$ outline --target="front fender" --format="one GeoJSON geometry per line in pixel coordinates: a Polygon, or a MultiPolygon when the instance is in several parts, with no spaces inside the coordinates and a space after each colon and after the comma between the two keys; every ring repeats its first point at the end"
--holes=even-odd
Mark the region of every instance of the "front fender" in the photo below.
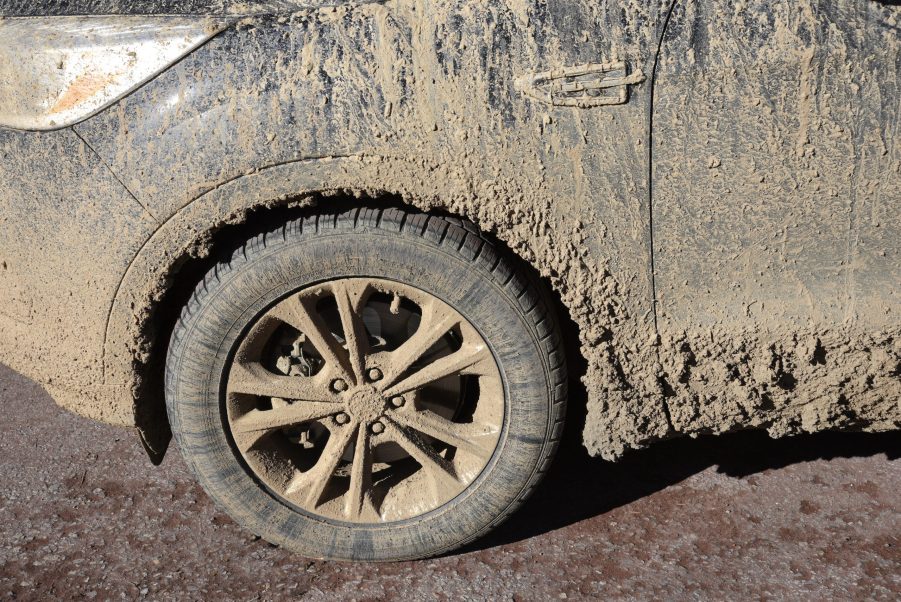
{"type": "Polygon", "coordinates": [[[593,449],[617,450],[668,431],[655,375],[656,347],[639,343],[653,339],[647,176],[650,86],[635,79],[624,104],[581,108],[542,103],[516,89],[517,79],[573,65],[602,64],[611,56],[628,61],[630,73],[650,73],[661,26],[660,8],[635,8],[624,22],[620,4],[584,0],[557,1],[520,12],[501,0],[482,2],[401,0],[384,5],[374,4],[243,20],[113,107],[75,127],[136,196],[163,224],[132,264],[113,303],[104,351],[109,384],[136,382],[153,349],[150,333],[155,300],[192,248],[251,209],[302,197],[304,193],[343,190],[393,193],[420,209],[438,208],[467,219],[500,239],[553,283],[582,332],[584,354],[592,370],[587,439],[593,449]],[[592,27],[605,33],[585,40],[581,36],[592,27]]]}

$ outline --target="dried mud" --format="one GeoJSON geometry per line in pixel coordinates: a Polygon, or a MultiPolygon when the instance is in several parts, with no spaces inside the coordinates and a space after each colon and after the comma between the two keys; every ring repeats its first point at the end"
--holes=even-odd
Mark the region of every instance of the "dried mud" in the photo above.
{"type": "Polygon", "coordinates": [[[610,459],[660,438],[761,427],[776,436],[834,428],[889,429],[901,426],[901,327],[899,321],[901,153],[892,141],[898,122],[901,55],[898,8],[860,0],[843,0],[826,9],[814,2],[736,3],[726,12],[710,1],[673,9],[655,75],[655,59],[669,11],[669,2],[471,2],[400,0],[378,5],[349,6],[245,19],[124,100],[68,131],[39,135],[0,131],[0,242],[0,285],[0,307],[12,308],[19,317],[0,318],[0,353],[14,368],[40,379],[64,406],[107,422],[157,429],[159,391],[151,389],[148,369],[165,349],[162,302],[173,280],[210,252],[217,234],[270,206],[327,207],[339,196],[377,204],[387,196],[424,210],[438,210],[467,218],[506,245],[548,280],[577,327],[588,402],[583,440],[590,452],[610,459]],[[587,109],[548,106],[518,92],[513,82],[531,73],[617,59],[647,78],[631,88],[627,104],[587,109]],[[112,198],[123,207],[84,222],[85,211],[112,198]],[[80,210],[68,221],[53,215],[75,202],[80,210]],[[753,32],[746,47],[734,45],[741,31],[753,32]],[[31,308],[29,299],[61,299],[31,308]],[[76,173],[61,179],[58,165],[76,173]]]}

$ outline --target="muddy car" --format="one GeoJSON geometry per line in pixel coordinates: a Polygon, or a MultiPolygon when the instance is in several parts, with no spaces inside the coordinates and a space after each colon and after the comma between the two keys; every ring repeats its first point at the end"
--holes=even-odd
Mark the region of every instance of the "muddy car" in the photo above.
{"type": "Polygon", "coordinates": [[[570,383],[580,390],[569,413],[580,418],[585,448],[610,460],[663,438],[761,427],[775,437],[827,429],[889,430],[901,425],[901,145],[901,6],[872,0],[609,0],[389,0],[384,2],[191,0],[2,1],[0,27],[0,360],[42,384],[60,405],[91,418],[136,429],[152,460],[159,463],[172,436],[203,487],[236,521],[268,540],[313,557],[376,560],[414,558],[446,552],[484,535],[522,504],[547,470],[562,432],[570,383]]]}

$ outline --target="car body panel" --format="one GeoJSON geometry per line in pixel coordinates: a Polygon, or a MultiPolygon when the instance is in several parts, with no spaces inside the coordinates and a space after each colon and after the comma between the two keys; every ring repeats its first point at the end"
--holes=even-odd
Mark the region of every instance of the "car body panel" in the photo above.
{"type": "Polygon", "coordinates": [[[0,17],[44,17],[75,16],[188,15],[210,17],[288,14],[311,9],[349,5],[357,5],[381,0],[251,0],[247,1],[235,0],[51,0],[40,2],[29,0],[1,0],[0,5],[0,17]]]}
{"type": "Polygon", "coordinates": [[[898,342],[901,331],[901,149],[894,143],[901,118],[901,47],[899,40],[899,8],[868,0],[816,2],[750,1],[735,6],[716,0],[681,2],[672,14],[662,48],[655,86],[653,208],[655,265],[659,332],[680,351],[664,361],[664,374],[672,384],[671,413],[675,430],[726,430],[749,424],[765,425],[774,435],[872,423],[889,429],[899,421],[898,342]]]}
{"type": "Polygon", "coordinates": [[[718,11],[715,0],[699,0],[679,6],[672,17],[658,69],[654,118],[658,143],[655,153],[655,246],[661,302],[671,322],[695,326],[717,319],[732,321],[775,319],[788,324],[804,321],[833,324],[849,320],[880,326],[898,321],[901,235],[896,209],[901,203],[901,183],[897,169],[901,151],[893,142],[901,116],[901,61],[897,27],[888,21],[897,10],[870,0],[811,3],[805,7],[789,1],[745,2],[741,11],[718,11]],[[718,279],[735,281],[734,286],[719,285],[718,279]],[[677,244],[689,238],[692,245],[677,244]]]}
{"type": "Polygon", "coordinates": [[[133,424],[134,408],[128,397],[122,397],[115,403],[95,403],[95,397],[104,393],[101,357],[105,336],[105,314],[123,273],[143,242],[156,229],[156,221],[131,197],[100,159],[71,130],[43,133],[26,133],[0,130],[0,298],[0,354],[9,366],[38,380],[52,390],[60,388],[80,393],[55,397],[78,407],[88,416],[116,424],[133,424]]]}
{"type": "MultiPolygon", "coordinates": [[[[782,407],[743,402],[766,393],[756,380],[729,378],[734,361],[759,365],[767,387],[784,355],[773,351],[798,330],[780,329],[770,340],[759,336],[759,323],[749,318],[694,325],[705,304],[728,297],[731,280],[699,269],[695,257],[728,240],[748,243],[734,232],[696,228],[693,217],[723,201],[720,188],[705,188],[696,175],[660,182],[651,202],[651,148],[662,170],[683,156],[706,155],[710,139],[731,140],[731,124],[703,104],[686,107],[684,94],[700,79],[682,59],[666,53],[668,69],[655,84],[656,59],[672,4],[669,0],[630,3],[590,0],[488,2],[400,0],[304,9],[299,3],[254,4],[242,18],[123,99],[63,132],[114,180],[108,190],[84,179],[64,182],[46,171],[39,172],[60,195],[70,185],[102,207],[110,196],[141,212],[140,227],[112,217],[100,233],[120,231],[122,236],[102,240],[109,258],[97,257],[92,266],[116,283],[96,289],[71,284],[69,292],[81,311],[67,307],[31,309],[32,325],[0,326],[23,340],[44,336],[70,347],[85,332],[103,331],[101,348],[84,346],[85,377],[76,382],[46,353],[33,354],[13,367],[47,385],[60,404],[88,415],[136,425],[157,453],[164,447],[165,415],[149,369],[165,350],[166,325],[159,322],[167,293],[188,265],[204,261],[219,233],[275,206],[328,208],[337,199],[357,196],[365,203],[397,202],[463,217],[504,243],[550,282],[574,324],[586,365],[582,380],[588,395],[584,441],[590,452],[610,458],[664,437],[761,425],[778,434],[842,424],[838,415],[806,422],[797,418],[809,408],[835,407],[841,384],[819,402],[817,386],[782,407]],[[715,295],[692,298],[669,274],[680,255],[673,239],[697,240],[680,269],[716,288],[715,295]],[[731,341],[743,331],[756,334],[744,347],[704,356],[685,349],[686,336],[731,341]],[[684,134],[681,110],[707,128],[705,139],[684,134]],[[687,367],[711,385],[699,393],[687,367]],[[678,133],[681,147],[665,146],[678,133]],[[655,313],[655,286],[661,309],[655,313]]],[[[863,394],[880,416],[858,415],[855,427],[883,429],[897,424],[898,417],[883,413],[892,391],[891,366],[899,356],[898,342],[852,321],[829,352],[869,350],[849,364],[877,359],[886,378],[863,394]]],[[[6,165],[7,187],[0,197],[5,212],[30,185],[30,161],[49,162],[57,151],[34,142],[41,134],[3,131],[7,147],[21,153],[6,165]]],[[[0,261],[13,252],[14,285],[30,287],[23,299],[40,299],[44,291],[32,283],[65,253],[67,261],[95,241],[90,232],[77,232],[70,247],[57,245],[30,264],[0,236],[0,261]]],[[[195,14],[235,14],[237,3],[157,3],[136,10],[156,14],[170,9],[195,14]]],[[[89,14],[128,13],[133,3],[87,2],[77,5],[89,14]]],[[[19,211],[14,218],[40,231],[41,213],[19,211]]],[[[894,60],[897,38],[880,50],[880,59],[894,60]]],[[[764,213],[759,216],[764,230],[783,217],[764,213]]],[[[810,342],[811,355],[820,358],[816,341],[832,344],[825,335],[810,342]]],[[[16,353],[13,345],[0,343],[3,361],[16,353]]],[[[701,3],[702,21],[720,3],[701,3]]],[[[828,374],[796,372],[812,382],[828,374]]],[[[686,22],[684,12],[673,12],[674,26],[686,22]]],[[[787,93],[773,102],[790,103],[797,98],[787,93]]],[[[792,10],[803,11],[816,4],[807,0],[792,10]]],[[[679,36],[672,47],[688,55],[679,36]]],[[[864,3],[841,0],[844,10],[864,3]]]]}

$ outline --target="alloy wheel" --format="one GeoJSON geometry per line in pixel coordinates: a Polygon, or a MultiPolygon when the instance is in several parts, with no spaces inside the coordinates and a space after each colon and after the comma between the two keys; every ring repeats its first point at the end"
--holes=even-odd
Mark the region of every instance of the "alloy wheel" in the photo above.
{"type": "Polygon", "coordinates": [[[416,517],[437,509],[464,491],[481,473],[493,457],[505,416],[505,397],[497,361],[480,333],[458,312],[433,295],[406,284],[375,278],[343,278],[308,287],[282,300],[258,318],[240,340],[227,374],[226,413],[232,441],[255,476],[274,494],[292,506],[319,517],[355,523],[387,523],[416,517]]]}

